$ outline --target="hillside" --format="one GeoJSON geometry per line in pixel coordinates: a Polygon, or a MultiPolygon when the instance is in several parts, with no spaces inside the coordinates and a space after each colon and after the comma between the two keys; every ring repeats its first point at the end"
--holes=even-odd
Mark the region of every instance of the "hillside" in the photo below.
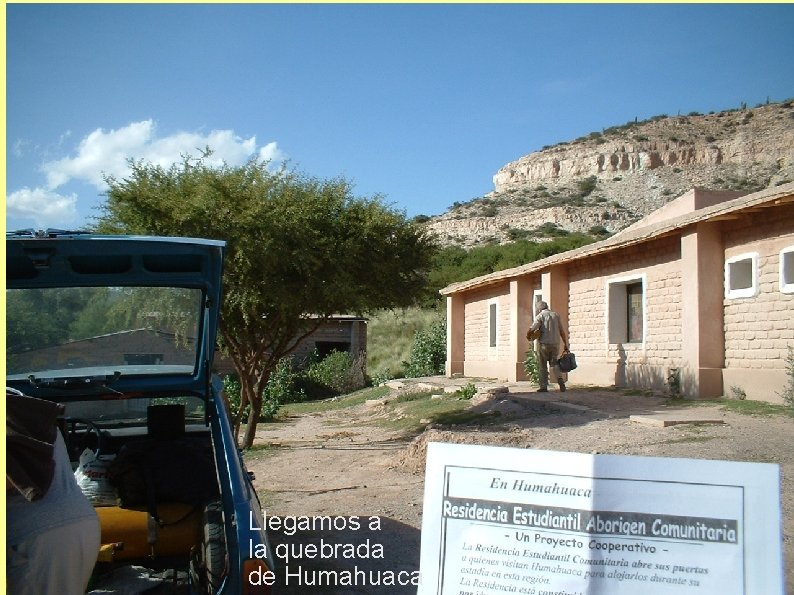
{"type": "Polygon", "coordinates": [[[427,224],[444,245],[476,246],[486,243],[503,243],[520,238],[546,239],[565,231],[579,231],[600,234],[614,233],[696,186],[716,190],[739,190],[750,192],[794,180],[794,101],[790,101],[704,115],[662,116],[605,129],[575,140],[544,148],[504,165],[493,176],[494,190],[482,197],[463,203],[456,203],[447,213],[430,219],[427,224]]]}

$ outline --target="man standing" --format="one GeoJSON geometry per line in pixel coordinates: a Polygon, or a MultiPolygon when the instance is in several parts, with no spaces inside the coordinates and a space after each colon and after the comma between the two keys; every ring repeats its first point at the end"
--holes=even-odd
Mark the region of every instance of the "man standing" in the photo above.
{"type": "Polygon", "coordinates": [[[560,354],[560,339],[562,339],[564,351],[568,351],[568,336],[562,325],[559,314],[549,309],[547,302],[542,301],[538,304],[540,310],[527,334],[527,338],[531,341],[531,334],[539,332],[539,347],[537,355],[540,387],[537,392],[548,392],[549,368],[555,368],[559,386],[561,393],[566,390],[565,381],[568,375],[560,371],[558,364],[558,358],[560,354]]]}

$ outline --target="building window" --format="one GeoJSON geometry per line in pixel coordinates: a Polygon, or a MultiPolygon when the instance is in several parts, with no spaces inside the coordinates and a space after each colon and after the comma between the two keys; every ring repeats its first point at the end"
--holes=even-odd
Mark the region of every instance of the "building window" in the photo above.
{"type": "Polygon", "coordinates": [[[757,293],[758,288],[757,253],[752,253],[748,254],[743,254],[732,257],[727,260],[725,266],[725,297],[729,299],[739,298],[754,297],[757,293]]]}
{"type": "Polygon", "coordinates": [[[645,278],[642,276],[622,279],[616,279],[608,281],[607,292],[608,298],[607,335],[610,344],[639,343],[644,343],[645,315],[645,278]]]}
{"type": "Polygon", "coordinates": [[[794,293],[794,246],[790,246],[781,251],[779,260],[780,274],[780,291],[784,293],[794,293]]]}
{"type": "Polygon", "coordinates": [[[497,343],[497,323],[498,319],[497,314],[497,302],[489,302],[489,347],[496,347],[497,343]]]}
{"type": "Polygon", "coordinates": [[[320,360],[324,359],[333,352],[345,352],[349,353],[351,345],[350,342],[317,341],[315,343],[315,349],[320,360]]]}
{"type": "Polygon", "coordinates": [[[631,343],[641,343],[643,340],[643,290],[642,283],[632,283],[625,286],[626,291],[627,313],[627,340],[631,343]]]}
{"type": "Polygon", "coordinates": [[[543,300],[542,289],[537,289],[533,291],[533,321],[536,316],[540,313],[540,304],[543,300]]]}

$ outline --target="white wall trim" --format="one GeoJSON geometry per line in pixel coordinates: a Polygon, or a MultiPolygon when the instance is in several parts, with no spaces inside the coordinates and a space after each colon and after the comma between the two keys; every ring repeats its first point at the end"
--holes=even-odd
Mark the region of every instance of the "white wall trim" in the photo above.
{"type": "Polygon", "coordinates": [[[605,334],[608,345],[628,344],[628,333],[626,313],[627,304],[625,287],[631,284],[642,283],[643,326],[641,343],[629,343],[645,349],[648,328],[647,283],[647,273],[637,273],[637,274],[611,278],[606,279],[605,296],[605,334]]]}
{"type": "Polygon", "coordinates": [[[779,258],[779,287],[781,292],[787,294],[794,293],[794,246],[789,246],[780,251],[779,258]],[[787,275],[787,270],[790,274],[787,275]]]}

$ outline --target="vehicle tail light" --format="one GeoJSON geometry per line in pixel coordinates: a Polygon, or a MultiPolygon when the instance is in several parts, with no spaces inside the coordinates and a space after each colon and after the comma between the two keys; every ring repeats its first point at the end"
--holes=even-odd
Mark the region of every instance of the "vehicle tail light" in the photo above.
{"type": "Polygon", "coordinates": [[[275,582],[275,574],[269,567],[265,560],[253,558],[255,559],[246,559],[243,564],[242,589],[242,595],[271,595],[273,586],[275,582]]]}

